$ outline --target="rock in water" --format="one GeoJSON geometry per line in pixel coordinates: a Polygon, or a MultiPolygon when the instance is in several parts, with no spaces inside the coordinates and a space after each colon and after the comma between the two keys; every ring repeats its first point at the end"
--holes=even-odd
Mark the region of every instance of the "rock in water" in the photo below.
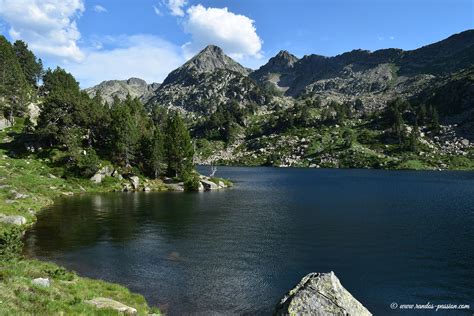
{"type": "Polygon", "coordinates": [[[339,280],[332,271],[329,273],[311,273],[304,277],[297,286],[290,291],[280,302],[276,308],[275,315],[312,315],[317,316],[348,315],[360,316],[373,315],[341,285],[339,280]]]}
{"type": "Polygon", "coordinates": [[[112,309],[118,311],[119,313],[123,313],[127,315],[134,315],[138,314],[136,309],[123,304],[117,301],[107,298],[98,297],[91,300],[85,301],[85,303],[89,304],[94,305],[99,309],[112,309]]]}

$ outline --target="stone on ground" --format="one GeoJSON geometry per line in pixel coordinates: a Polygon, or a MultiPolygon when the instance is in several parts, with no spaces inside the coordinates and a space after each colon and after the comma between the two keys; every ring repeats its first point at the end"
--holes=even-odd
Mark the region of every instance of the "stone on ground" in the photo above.
{"type": "Polygon", "coordinates": [[[25,217],[16,215],[8,215],[0,214],[0,222],[1,222],[14,225],[18,225],[20,226],[26,224],[27,221],[25,217]]]}
{"type": "Polygon", "coordinates": [[[35,286],[48,287],[50,286],[50,280],[47,278],[37,278],[32,280],[32,284],[37,285],[35,286]]]}
{"type": "Polygon", "coordinates": [[[128,315],[136,315],[138,311],[134,308],[126,305],[122,303],[108,298],[99,297],[97,298],[93,298],[95,299],[85,301],[85,303],[90,304],[95,306],[99,309],[112,309],[117,311],[121,313],[124,313],[128,315]]]}

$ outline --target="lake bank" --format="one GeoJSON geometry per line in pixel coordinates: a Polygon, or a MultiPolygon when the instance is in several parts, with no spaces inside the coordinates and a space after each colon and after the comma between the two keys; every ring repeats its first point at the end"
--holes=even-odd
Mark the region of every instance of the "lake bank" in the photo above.
{"type": "Polygon", "coordinates": [[[238,168],[218,167],[217,175],[235,180],[235,187],[231,190],[212,192],[208,194],[172,193],[98,194],[61,199],[42,213],[37,225],[27,234],[26,239],[32,241],[29,249],[35,256],[56,262],[90,277],[103,276],[106,280],[125,284],[133,291],[143,294],[151,305],[163,306],[171,316],[192,311],[206,313],[270,313],[286,292],[301,280],[305,274],[315,271],[334,271],[346,289],[374,314],[397,314],[389,306],[396,297],[401,302],[415,302],[427,299],[431,302],[467,304],[474,293],[466,281],[474,276],[474,272],[469,264],[473,254],[465,251],[471,243],[470,232],[474,174],[470,172],[452,172],[271,168],[238,168]],[[58,230],[60,221],[67,213],[79,229],[73,232],[67,226],[58,230]],[[65,238],[51,240],[51,230],[65,238]]]}
{"type": "Polygon", "coordinates": [[[155,308],[151,308],[142,295],[133,293],[123,286],[102,281],[81,277],[55,264],[28,258],[14,253],[22,248],[21,235],[36,222],[37,215],[44,208],[53,204],[56,199],[60,197],[95,192],[103,192],[112,191],[119,188],[117,182],[108,180],[98,186],[87,179],[64,179],[56,175],[58,170],[48,164],[44,159],[12,158],[7,155],[7,143],[11,140],[6,131],[1,131],[2,147],[0,151],[0,213],[5,216],[2,220],[16,222],[23,225],[0,223],[1,252],[0,261],[0,276],[2,280],[0,287],[0,314],[52,314],[62,311],[69,314],[89,314],[98,312],[97,308],[85,301],[98,297],[107,297],[134,307],[140,315],[160,312],[155,308]],[[49,279],[49,285],[45,286],[34,284],[38,278],[49,279]]]}

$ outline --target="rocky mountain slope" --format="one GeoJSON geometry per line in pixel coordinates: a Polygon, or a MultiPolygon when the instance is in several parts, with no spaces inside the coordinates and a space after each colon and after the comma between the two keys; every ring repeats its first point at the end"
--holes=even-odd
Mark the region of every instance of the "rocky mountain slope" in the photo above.
{"type": "Polygon", "coordinates": [[[257,70],[251,71],[225,55],[222,49],[212,45],[207,47],[179,68],[170,73],[161,86],[149,94],[148,110],[156,106],[177,109],[187,114],[189,124],[197,143],[197,162],[205,164],[229,164],[321,167],[466,169],[474,166],[474,30],[468,30],[433,44],[409,51],[398,49],[384,49],[376,51],[355,50],[333,57],[310,55],[299,58],[286,51],[280,52],[257,70]],[[397,106],[395,115],[389,105],[397,98],[408,102],[397,106]]]}
{"type": "Polygon", "coordinates": [[[327,100],[335,100],[340,102],[353,101],[357,98],[362,100],[366,110],[370,110],[383,107],[388,100],[396,96],[412,97],[442,77],[473,65],[474,59],[474,30],[469,30],[450,37],[442,41],[411,51],[405,51],[398,49],[385,49],[372,52],[361,50],[356,50],[333,57],[326,57],[318,55],[307,55],[300,59],[286,52],[281,52],[259,69],[249,75],[259,83],[270,83],[287,95],[292,97],[305,96],[320,96],[327,100]]]}
{"type": "Polygon", "coordinates": [[[195,112],[199,114],[211,114],[221,105],[229,102],[233,100],[237,101],[242,107],[252,104],[263,105],[268,101],[268,97],[263,89],[248,77],[250,70],[240,65],[225,54],[221,48],[210,45],[182,66],[170,73],[149,103],[149,107],[159,105],[167,107],[178,108],[190,112],[195,112]]]}
{"type": "Polygon", "coordinates": [[[84,90],[90,95],[88,96],[94,97],[98,92],[105,103],[112,104],[115,97],[119,98],[120,100],[124,100],[129,93],[132,98],[139,98],[143,103],[147,103],[161,85],[157,83],[147,84],[147,82],[141,79],[137,78],[131,78],[127,80],[113,80],[105,81],[93,87],[84,90]]]}

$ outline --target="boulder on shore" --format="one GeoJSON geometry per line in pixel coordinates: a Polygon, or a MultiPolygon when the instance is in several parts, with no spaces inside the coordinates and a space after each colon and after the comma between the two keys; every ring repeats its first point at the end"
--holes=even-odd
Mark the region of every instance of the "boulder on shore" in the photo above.
{"type": "Polygon", "coordinates": [[[215,190],[219,189],[219,186],[215,183],[209,180],[205,180],[201,179],[200,181],[202,184],[204,188],[204,190],[208,191],[209,190],[215,190]]]}
{"type": "Polygon", "coordinates": [[[16,225],[20,226],[26,224],[27,221],[25,217],[17,215],[8,215],[0,214],[0,222],[2,222],[8,224],[16,225]]]}
{"type": "Polygon", "coordinates": [[[112,309],[120,313],[123,313],[127,315],[135,315],[137,314],[137,310],[122,303],[108,298],[99,297],[97,298],[93,298],[95,299],[85,301],[85,303],[90,304],[95,306],[99,309],[112,309]]]}
{"type": "Polygon", "coordinates": [[[95,183],[100,184],[105,177],[110,176],[114,173],[114,169],[110,166],[105,166],[96,172],[90,179],[91,181],[95,183]]]}
{"type": "Polygon", "coordinates": [[[333,271],[329,273],[311,273],[304,277],[297,286],[290,291],[285,296],[276,307],[275,315],[307,315],[324,316],[343,315],[366,316],[373,315],[346,290],[335,275],[333,271]]]}
{"type": "Polygon", "coordinates": [[[140,180],[138,176],[132,176],[131,178],[130,176],[130,181],[134,190],[138,190],[139,188],[139,186],[140,180]]]}

